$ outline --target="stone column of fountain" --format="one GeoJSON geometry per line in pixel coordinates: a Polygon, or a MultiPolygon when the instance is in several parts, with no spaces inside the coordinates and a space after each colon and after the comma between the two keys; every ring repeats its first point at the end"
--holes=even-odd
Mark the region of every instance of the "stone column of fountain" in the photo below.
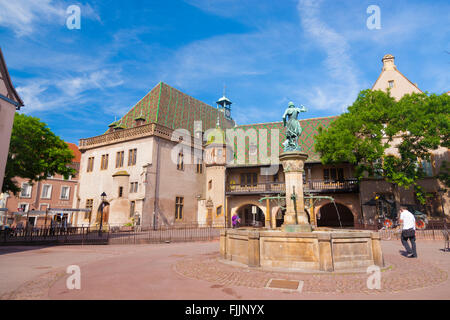
{"type": "Polygon", "coordinates": [[[291,101],[283,116],[283,123],[286,130],[286,141],[283,143],[284,147],[284,151],[280,156],[280,160],[283,166],[285,176],[286,198],[286,211],[282,230],[286,232],[312,232],[311,224],[309,224],[307,215],[304,209],[303,178],[304,163],[308,157],[306,153],[302,152],[301,148],[297,142],[302,132],[302,129],[298,120],[299,113],[307,111],[305,107],[297,108],[291,101]]]}
{"type": "Polygon", "coordinates": [[[307,154],[300,151],[292,151],[288,152],[285,152],[280,155],[280,160],[283,166],[285,176],[286,198],[286,212],[284,218],[284,223],[281,229],[286,232],[311,232],[312,230],[311,226],[308,221],[308,217],[305,211],[304,206],[303,181],[304,163],[308,157],[307,154]]]}

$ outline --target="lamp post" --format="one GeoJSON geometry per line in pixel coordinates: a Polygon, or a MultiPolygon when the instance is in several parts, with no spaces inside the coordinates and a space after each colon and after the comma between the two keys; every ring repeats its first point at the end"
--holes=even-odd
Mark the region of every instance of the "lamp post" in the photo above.
{"type": "Polygon", "coordinates": [[[100,206],[101,216],[100,223],[99,234],[101,237],[102,232],[103,222],[103,210],[105,202],[107,196],[105,192],[104,191],[101,195],[101,199],[102,201],[100,206]]]}

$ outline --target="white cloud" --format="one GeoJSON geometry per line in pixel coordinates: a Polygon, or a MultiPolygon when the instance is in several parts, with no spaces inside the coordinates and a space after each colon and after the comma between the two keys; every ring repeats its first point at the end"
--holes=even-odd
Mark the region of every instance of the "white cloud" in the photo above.
{"type": "Polygon", "coordinates": [[[241,81],[245,78],[256,79],[260,76],[272,74],[286,68],[286,54],[300,49],[298,45],[292,44],[299,32],[298,28],[292,25],[280,23],[275,26],[267,25],[262,29],[255,32],[240,34],[227,34],[193,42],[177,50],[169,60],[160,66],[161,74],[160,78],[179,87],[187,89],[193,89],[197,86],[211,80],[233,78],[241,81]]]}
{"type": "MultiPolygon", "coordinates": [[[[17,36],[28,36],[38,31],[39,26],[43,24],[58,24],[65,27],[65,21],[68,16],[66,12],[67,7],[75,3],[47,0],[0,0],[0,26],[8,28],[14,31],[17,36]]],[[[81,12],[81,17],[101,22],[100,16],[98,14],[89,4],[82,5],[76,4],[80,6],[81,12]]]]}
{"type": "Polygon", "coordinates": [[[35,31],[35,25],[45,21],[58,21],[62,23],[64,21],[65,11],[61,4],[56,4],[49,0],[43,0],[39,1],[31,0],[0,0],[0,25],[11,29],[19,36],[29,35],[35,31]]]}
{"type": "Polygon", "coordinates": [[[79,75],[67,77],[62,79],[58,76],[50,76],[46,79],[30,78],[22,80],[22,84],[17,87],[17,91],[23,100],[25,105],[24,112],[29,113],[40,111],[49,111],[57,109],[63,110],[68,107],[70,108],[78,102],[82,102],[93,101],[98,103],[98,94],[92,96],[89,91],[95,89],[103,90],[116,87],[122,85],[123,81],[119,70],[106,70],[94,71],[88,74],[79,75]]]}
{"type": "Polygon", "coordinates": [[[17,92],[24,102],[25,106],[27,107],[27,111],[33,111],[31,110],[39,111],[45,109],[45,105],[41,102],[40,96],[46,91],[48,87],[46,84],[34,81],[29,84],[22,86],[17,86],[17,92]]]}
{"type": "Polygon", "coordinates": [[[320,77],[320,83],[309,88],[305,94],[312,106],[317,109],[337,109],[342,112],[349,105],[354,101],[361,86],[361,84],[358,79],[358,70],[350,54],[350,46],[345,38],[322,21],[319,16],[320,2],[309,0],[300,0],[297,7],[303,28],[309,37],[326,55],[324,65],[330,77],[320,77]]]}
{"type": "Polygon", "coordinates": [[[119,86],[124,83],[120,75],[120,70],[98,70],[87,74],[64,79],[56,83],[56,86],[64,93],[70,97],[74,97],[85,91],[93,89],[102,89],[119,86]]]}

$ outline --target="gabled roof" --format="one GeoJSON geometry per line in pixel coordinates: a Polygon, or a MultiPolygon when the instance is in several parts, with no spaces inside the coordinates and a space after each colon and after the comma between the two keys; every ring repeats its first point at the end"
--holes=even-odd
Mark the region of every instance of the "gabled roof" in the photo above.
{"type": "Polygon", "coordinates": [[[227,120],[222,112],[217,109],[178,90],[162,82],[160,82],[125,114],[122,118],[118,120],[125,128],[131,128],[136,126],[135,118],[142,116],[146,123],[156,123],[172,129],[176,129],[181,128],[189,130],[194,135],[194,121],[202,121],[202,130],[205,131],[210,128],[215,128],[218,115],[221,128],[229,128],[234,127],[234,121],[227,120]]]}
{"type": "Polygon", "coordinates": [[[14,87],[11,80],[6,64],[1,48],[0,49],[0,80],[3,80],[6,86],[8,92],[6,96],[5,96],[0,93],[0,98],[7,101],[12,104],[16,106],[16,109],[19,110],[24,104],[14,87]]]}

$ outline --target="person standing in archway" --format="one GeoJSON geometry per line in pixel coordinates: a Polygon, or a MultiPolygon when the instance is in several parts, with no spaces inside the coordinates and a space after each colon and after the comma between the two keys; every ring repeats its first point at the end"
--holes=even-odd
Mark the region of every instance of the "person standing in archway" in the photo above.
{"type": "Polygon", "coordinates": [[[232,227],[234,228],[238,228],[240,224],[240,220],[241,221],[237,213],[238,212],[235,212],[232,218],[232,227]]]}
{"type": "Polygon", "coordinates": [[[401,231],[402,229],[401,237],[401,241],[406,250],[408,254],[408,258],[417,258],[416,245],[415,240],[415,223],[416,223],[414,215],[404,207],[400,207],[400,214],[399,221],[401,225],[401,231]],[[408,243],[408,239],[411,243],[412,249],[408,243]]]}

